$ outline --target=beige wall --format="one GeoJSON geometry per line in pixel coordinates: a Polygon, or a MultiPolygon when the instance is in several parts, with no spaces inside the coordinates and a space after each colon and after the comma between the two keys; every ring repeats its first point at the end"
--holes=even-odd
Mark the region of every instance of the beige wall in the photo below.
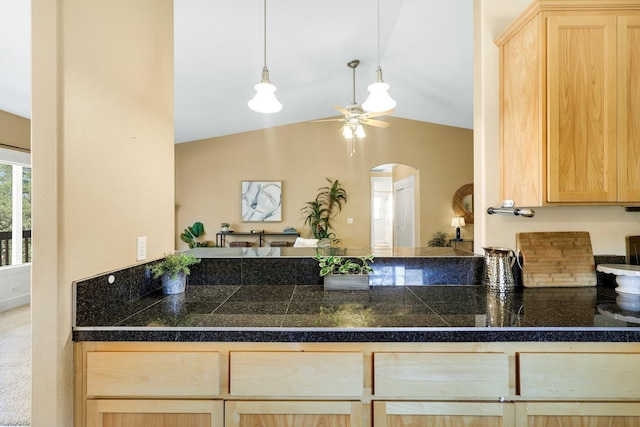
{"type": "Polygon", "coordinates": [[[16,148],[27,150],[30,150],[30,139],[31,135],[30,126],[30,120],[4,111],[0,111],[0,148],[5,148],[9,149],[16,148]]]}
{"type": "Polygon", "coordinates": [[[173,16],[171,0],[33,0],[33,80],[32,137],[34,226],[32,296],[33,340],[32,426],[72,426],[72,281],[136,263],[135,252],[136,236],[148,236],[148,258],[156,258],[173,249],[174,163],[173,134],[173,16]]]}
{"type": "Polygon", "coordinates": [[[475,203],[475,222],[476,251],[483,246],[501,246],[515,248],[515,236],[516,232],[537,231],[572,231],[581,230],[588,231],[591,235],[593,249],[595,254],[625,255],[625,236],[640,234],[640,213],[626,213],[622,207],[547,207],[535,208],[536,215],[532,218],[496,215],[488,216],[485,210],[490,206],[494,206],[500,202],[499,187],[499,141],[498,112],[499,108],[498,85],[499,66],[498,49],[492,41],[532,2],[528,0],[475,0],[475,22],[474,121],[475,203]]]}
{"type": "MultiPolygon", "coordinates": [[[[286,226],[295,227],[309,237],[309,228],[303,228],[304,220],[300,211],[306,202],[314,199],[318,188],[327,184],[325,177],[339,180],[348,194],[348,201],[335,222],[337,236],[342,239],[342,246],[370,246],[370,188],[369,171],[372,167],[386,163],[402,163],[418,169],[420,178],[416,186],[421,192],[421,235],[420,240],[424,246],[435,230],[451,233],[451,199],[457,188],[473,180],[472,134],[470,130],[390,117],[391,126],[386,129],[366,127],[367,136],[357,143],[356,154],[350,157],[347,141],[339,134],[339,123],[302,123],[181,144],[176,145],[176,227],[177,233],[196,221],[203,221],[208,239],[214,241],[221,222],[230,222],[233,230],[246,231],[257,228],[272,231],[281,231],[286,226]],[[243,180],[274,180],[283,182],[283,222],[242,223],[240,211],[240,187],[243,180]],[[347,218],[353,218],[353,224],[347,224],[347,218]]],[[[178,248],[186,246],[176,236],[178,248]]]]}

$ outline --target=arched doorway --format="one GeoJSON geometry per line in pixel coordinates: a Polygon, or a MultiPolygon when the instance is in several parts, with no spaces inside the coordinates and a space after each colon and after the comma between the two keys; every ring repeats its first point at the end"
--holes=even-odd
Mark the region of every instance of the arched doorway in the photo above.
{"type": "Polygon", "coordinates": [[[370,236],[371,246],[379,251],[386,249],[391,250],[395,247],[415,247],[416,236],[419,231],[419,224],[420,218],[419,211],[420,203],[419,180],[419,171],[411,166],[400,164],[391,163],[375,166],[370,170],[371,206],[371,229],[370,236]]]}

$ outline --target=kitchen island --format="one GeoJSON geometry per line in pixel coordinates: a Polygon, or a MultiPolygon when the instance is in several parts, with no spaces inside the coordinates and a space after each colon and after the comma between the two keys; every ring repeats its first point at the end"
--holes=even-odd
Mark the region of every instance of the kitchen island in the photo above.
{"type": "MultiPolygon", "coordinates": [[[[76,307],[73,335],[75,356],[76,426],[140,426],[140,420],[156,425],[218,426],[271,425],[340,425],[348,426],[443,425],[522,426],[534,421],[543,425],[585,421],[640,424],[640,331],[632,316],[616,317],[616,294],[612,286],[573,288],[521,289],[509,294],[490,293],[477,283],[438,283],[398,286],[372,286],[369,291],[324,291],[320,284],[203,284],[190,284],[183,295],[164,296],[150,283],[132,288],[104,286],[110,276],[116,274],[116,285],[141,272],[133,270],[124,274],[112,273],[75,283],[76,307]]],[[[417,279],[412,273],[401,277],[414,281],[441,281],[444,276],[424,273],[417,279]]],[[[452,258],[446,261],[457,268],[470,261],[476,270],[479,257],[452,258]]],[[[230,272],[217,261],[200,268],[230,272]]],[[[245,276],[257,266],[250,262],[242,265],[245,276]]],[[[419,270],[420,259],[405,261],[419,270]]],[[[399,261],[377,260],[379,266],[399,261]]],[[[444,261],[426,260],[430,267],[444,261]]]]}

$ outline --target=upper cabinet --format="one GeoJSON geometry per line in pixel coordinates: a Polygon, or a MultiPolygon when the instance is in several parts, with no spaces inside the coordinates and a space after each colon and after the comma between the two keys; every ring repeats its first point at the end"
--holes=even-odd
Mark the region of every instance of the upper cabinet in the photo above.
{"type": "Polygon", "coordinates": [[[640,0],[597,1],[565,0],[542,0],[534,2],[496,41],[500,51],[500,78],[501,194],[504,199],[512,199],[520,206],[536,206],[568,204],[618,205],[640,203],[640,56],[640,0]]]}

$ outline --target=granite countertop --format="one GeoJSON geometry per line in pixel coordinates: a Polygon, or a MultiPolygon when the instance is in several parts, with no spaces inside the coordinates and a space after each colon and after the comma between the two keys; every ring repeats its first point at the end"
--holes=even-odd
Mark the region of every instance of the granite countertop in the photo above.
{"type": "Polygon", "coordinates": [[[189,285],[184,294],[166,296],[156,291],[125,303],[92,305],[86,301],[76,308],[73,335],[74,341],[205,341],[358,342],[581,341],[640,342],[640,312],[628,312],[616,305],[616,293],[613,287],[605,286],[577,288],[521,288],[511,293],[501,294],[489,291],[478,285],[375,286],[368,291],[324,291],[322,285],[189,285]]]}

